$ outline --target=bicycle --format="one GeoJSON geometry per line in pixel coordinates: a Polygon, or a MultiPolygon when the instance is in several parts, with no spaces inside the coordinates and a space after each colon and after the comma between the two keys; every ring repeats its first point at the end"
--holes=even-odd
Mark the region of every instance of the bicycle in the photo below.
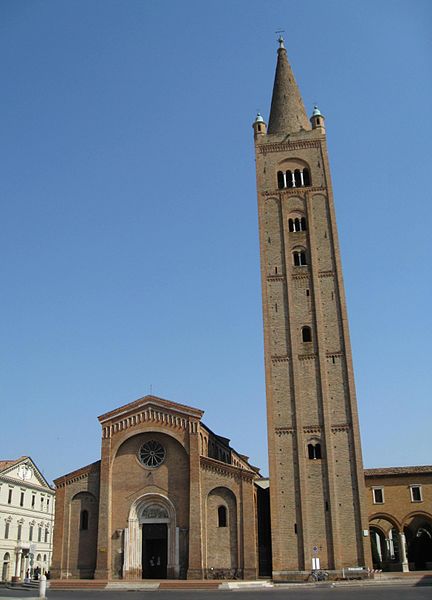
{"type": "Polygon", "coordinates": [[[325,581],[329,578],[329,574],[325,571],[320,569],[313,569],[310,574],[308,578],[309,583],[310,582],[316,582],[325,581]]]}

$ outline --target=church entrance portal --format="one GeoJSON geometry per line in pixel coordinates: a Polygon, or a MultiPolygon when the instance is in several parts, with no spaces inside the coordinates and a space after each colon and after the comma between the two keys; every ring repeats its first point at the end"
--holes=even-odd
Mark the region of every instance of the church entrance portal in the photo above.
{"type": "Polygon", "coordinates": [[[143,568],[142,577],[145,579],[167,579],[167,523],[153,523],[151,524],[144,524],[142,528],[142,564],[143,568]]]}

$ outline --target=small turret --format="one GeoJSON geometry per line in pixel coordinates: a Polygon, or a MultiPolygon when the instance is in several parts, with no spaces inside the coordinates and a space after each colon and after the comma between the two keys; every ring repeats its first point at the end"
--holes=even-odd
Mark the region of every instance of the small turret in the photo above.
{"type": "Polygon", "coordinates": [[[312,125],[312,129],[320,129],[322,133],[325,133],[325,118],[321,113],[317,105],[315,105],[314,108],[310,121],[312,125]]]}
{"type": "Polygon", "coordinates": [[[267,125],[264,120],[260,113],[258,112],[254,122],[252,126],[254,130],[254,136],[256,140],[257,136],[264,135],[267,133],[267,125]]]}

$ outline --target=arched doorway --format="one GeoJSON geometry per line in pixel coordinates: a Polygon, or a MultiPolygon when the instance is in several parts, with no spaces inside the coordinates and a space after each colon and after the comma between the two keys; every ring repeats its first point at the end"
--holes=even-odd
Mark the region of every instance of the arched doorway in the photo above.
{"type": "Polygon", "coordinates": [[[404,529],[407,543],[407,550],[409,566],[410,570],[427,570],[432,569],[432,519],[420,514],[414,514],[406,522],[404,529]]]}
{"type": "Polygon", "coordinates": [[[401,539],[402,531],[401,524],[389,514],[381,513],[371,516],[369,525],[371,548],[373,567],[385,571],[400,571],[404,570],[404,564],[408,567],[405,552],[405,541],[401,539]]]}
{"type": "Polygon", "coordinates": [[[4,582],[9,580],[9,573],[10,559],[10,555],[7,551],[7,553],[5,553],[3,558],[2,573],[2,581],[4,582]]]}
{"type": "Polygon", "coordinates": [[[168,498],[160,494],[146,494],[134,502],[131,506],[128,521],[128,526],[124,532],[124,559],[123,576],[127,579],[158,579],[171,578],[175,579],[179,577],[179,549],[178,531],[174,506],[168,498]]]}
{"type": "Polygon", "coordinates": [[[142,531],[142,575],[143,579],[163,579],[167,578],[168,555],[168,527],[170,523],[169,513],[166,508],[157,504],[149,504],[143,509],[140,520],[142,531]]]}

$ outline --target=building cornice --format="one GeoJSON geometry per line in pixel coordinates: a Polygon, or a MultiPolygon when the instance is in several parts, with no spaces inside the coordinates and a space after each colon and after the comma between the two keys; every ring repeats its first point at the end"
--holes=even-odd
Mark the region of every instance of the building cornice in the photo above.
{"type": "Polygon", "coordinates": [[[275,152],[284,152],[301,149],[318,148],[321,146],[322,140],[296,140],[298,141],[286,142],[288,141],[280,142],[273,142],[256,145],[257,153],[264,154],[275,152]]]}
{"type": "Polygon", "coordinates": [[[260,478],[256,471],[248,471],[244,469],[207,457],[201,456],[200,461],[201,467],[205,470],[210,471],[214,473],[221,474],[225,476],[237,479],[241,479],[249,481],[260,478]]]}
{"type": "Polygon", "coordinates": [[[54,483],[57,489],[65,487],[65,486],[87,478],[91,473],[99,472],[100,466],[101,461],[99,460],[67,474],[60,477],[54,480],[54,483]]]}
{"type": "Polygon", "coordinates": [[[55,495],[55,491],[52,487],[48,486],[44,486],[40,484],[34,484],[30,482],[26,481],[19,480],[13,477],[9,477],[6,475],[0,474],[0,483],[3,482],[11,485],[25,489],[33,489],[33,490],[45,493],[52,495],[55,495]]]}

